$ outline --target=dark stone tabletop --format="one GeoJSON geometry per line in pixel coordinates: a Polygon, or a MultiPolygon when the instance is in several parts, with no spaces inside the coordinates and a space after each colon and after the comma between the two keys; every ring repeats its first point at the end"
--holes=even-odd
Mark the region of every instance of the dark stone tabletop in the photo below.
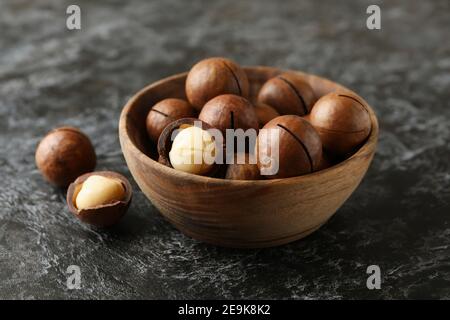
{"type": "Polygon", "coordinates": [[[5,0],[0,8],[0,298],[23,299],[64,298],[137,299],[195,298],[339,299],[344,298],[450,298],[450,4],[449,0],[427,1],[196,1],[76,1],[82,12],[82,30],[69,31],[66,27],[66,7],[73,2],[50,0],[37,1],[5,0]],[[266,65],[301,70],[330,78],[355,90],[371,104],[379,117],[380,127],[379,147],[371,167],[358,189],[330,221],[314,234],[302,240],[276,248],[253,250],[226,249],[203,244],[184,236],[165,221],[134,183],[134,200],[126,217],[110,232],[93,229],[75,219],[66,207],[64,192],[45,183],[33,161],[37,143],[49,129],[63,124],[77,126],[91,137],[98,155],[98,169],[115,170],[131,178],[120,149],[117,130],[119,114],[127,99],[145,85],[166,76],[188,70],[193,63],[207,56],[227,56],[244,65],[266,65]],[[381,30],[367,30],[366,9],[371,3],[381,6],[381,30]],[[81,272],[81,290],[69,290],[66,285],[69,265],[79,265],[81,272]],[[368,265],[381,267],[381,290],[367,290],[368,265]]]}

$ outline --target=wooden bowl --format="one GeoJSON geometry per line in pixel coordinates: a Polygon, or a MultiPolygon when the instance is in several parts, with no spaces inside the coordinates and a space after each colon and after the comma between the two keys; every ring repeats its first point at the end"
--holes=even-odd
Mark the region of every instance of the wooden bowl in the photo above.
{"type": "MultiPolygon", "coordinates": [[[[156,161],[155,149],[146,134],[145,123],[146,116],[153,104],[167,97],[185,98],[185,81],[187,72],[169,77],[147,86],[130,99],[124,108],[120,117],[119,130],[121,147],[128,166],[139,187],[168,221],[185,234],[199,240],[220,246],[254,248],[276,246],[302,238],[312,233],[325,223],[349,197],[359,184],[366,172],[374,155],[378,136],[378,122],[373,110],[369,107],[372,124],[371,134],[362,147],[350,157],[342,162],[327,169],[306,175],[283,179],[247,181],[226,180],[195,175],[183,172],[164,166],[156,161]]],[[[247,67],[246,71],[250,82],[252,100],[254,100],[264,81],[284,71],[267,67],[247,67]]],[[[323,78],[298,72],[303,75],[310,84],[318,97],[338,89],[353,92],[338,84],[323,78]]]]}

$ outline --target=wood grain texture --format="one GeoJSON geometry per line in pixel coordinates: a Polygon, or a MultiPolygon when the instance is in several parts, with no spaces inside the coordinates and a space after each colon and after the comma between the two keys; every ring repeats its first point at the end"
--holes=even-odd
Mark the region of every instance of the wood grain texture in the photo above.
{"type": "MultiPolygon", "coordinates": [[[[129,100],[122,112],[119,125],[120,144],[128,166],[137,183],[143,192],[159,210],[173,225],[186,234],[196,239],[221,246],[250,248],[267,247],[284,244],[304,237],[316,230],[328,220],[348,198],[359,184],[366,172],[374,155],[378,136],[378,123],[373,110],[369,107],[372,126],[371,134],[363,146],[351,157],[336,165],[321,171],[302,176],[283,179],[248,181],[239,181],[198,176],[174,170],[159,163],[154,158],[154,147],[146,135],[145,126],[145,116],[153,104],[165,98],[172,97],[185,98],[184,89],[186,73],[161,80],[144,88],[129,100]]],[[[253,102],[259,90],[266,80],[285,71],[267,67],[250,67],[245,69],[250,82],[250,96],[253,102]]],[[[312,87],[317,97],[338,90],[353,92],[329,80],[299,72],[312,87]]]]}

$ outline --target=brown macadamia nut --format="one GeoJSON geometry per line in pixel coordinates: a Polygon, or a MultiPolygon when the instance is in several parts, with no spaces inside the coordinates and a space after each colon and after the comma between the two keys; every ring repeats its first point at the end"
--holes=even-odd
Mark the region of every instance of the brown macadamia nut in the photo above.
{"type": "Polygon", "coordinates": [[[315,170],[318,171],[326,169],[332,166],[333,166],[333,160],[325,150],[322,150],[322,156],[320,162],[318,166],[315,170]]]}
{"type": "Polygon", "coordinates": [[[256,161],[249,161],[252,159],[248,153],[240,153],[242,154],[236,153],[234,159],[234,163],[228,165],[225,176],[226,179],[239,180],[260,180],[260,173],[259,168],[256,163],[256,161]]]}
{"type": "Polygon", "coordinates": [[[371,120],[367,109],[361,99],[352,94],[345,92],[334,92],[321,97],[316,103],[312,109],[311,113],[307,119],[314,127],[320,135],[324,148],[333,154],[341,156],[347,155],[366,140],[371,130],[371,120]]]}
{"type": "Polygon", "coordinates": [[[258,122],[254,107],[248,100],[240,96],[229,94],[224,94],[216,97],[209,101],[203,108],[199,115],[199,119],[209,124],[213,127],[219,129],[222,133],[225,140],[226,137],[226,129],[243,129],[244,131],[252,128],[258,131],[258,122]]]}
{"type": "Polygon", "coordinates": [[[96,163],[96,155],[92,144],[89,138],[78,129],[71,127],[62,127],[50,131],[40,142],[36,150],[35,157],[36,165],[46,180],[55,185],[61,187],[66,187],[79,176],[90,171],[94,170],[96,163]]]}
{"type": "Polygon", "coordinates": [[[302,116],[309,113],[311,109],[315,99],[314,93],[312,87],[305,81],[301,75],[291,72],[285,72],[267,81],[260,90],[258,94],[258,102],[267,104],[275,109],[280,115],[289,115],[289,114],[302,116]]]}
{"type": "Polygon", "coordinates": [[[275,109],[268,105],[263,103],[257,103],[255,106],[255,110],[260,128],[262,128],[266,123],[280,115],[275,109]]]}
{"type": "Polygon", "coordinates": [[[273,119],[266,124],[261,130],[263,131],[266,129],[278,130],[278,134],[273,136],[268,135],[263,137],[261,131],[258,137],[257,148],[258,166],[261,170],[269,165],[273,165],[272,161],[276,161],[276,147],[278,147],[278,171],[266,177],[271,178],[284,178],[302,175],[313,172],[319,167],[322,155],[322,145],[318,134],[312,125],[300,117],[295,115],[284,115],[273,119]],[[271,163],[267,164],[267,159],[271,159],[271,163]]]}
{"type": "Polygon", "coordinates": [[[171,98],[167,98],[155,104],[149,112],[146,121],[146,128],[149,136],[152,142],[156,144],[161,133],[166,126],[172,122],[181,118],[194,117],[196,113],[192,107],[187,101],[180,99],[171,98]]]}
{"type": "Polygon", "coordinates": [[[199,112],[207,102],[217,96],[224,94],[234,94],[247,98],[249,94],[249,84],[247,76],[243,69],[237,64],[231,60],[224,58],[217,57],[203,60],[194,65],[191,69],[186,80],[186,93],[188,100],[199,112]]]}

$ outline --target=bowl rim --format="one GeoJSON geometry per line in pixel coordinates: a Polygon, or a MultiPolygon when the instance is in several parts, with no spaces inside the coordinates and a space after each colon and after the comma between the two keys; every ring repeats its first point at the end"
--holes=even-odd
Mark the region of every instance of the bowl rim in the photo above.
{"type": "Polygon", "coordinates": [[[302,75],[308,77],[310,81],[325,81],[337,89],[349,92],[360,98],[366,105],[371,121],[371,131],[365,143],[350,157],[328,168],[307,174],[303,175],[286,178],[251,180],[236,180],[226,179],[197,175],[177,170],[166,166],[153,159],[141,151],[133,142],[129,135],[129,129],[127,125],[128,114],[137,100],[148,91],[154,87],[166,82],[180,79],[187,76],[188,72],[179,73],[153,82],[141,89],[130,98],[122,109],[119,122],[119,137],[122,151],[125,155],[125,144],[129,147],[128,151],[133,152],[145,165],[153,168],[167,175],[172,175],[179,179],[193,183],[208,184],[213,184],[223,186],[248,186],[252,185],[265,186],[273,184],[299,184],[340,169],[357,158],[366,156],[374,153],[376,148],[379,131],[378,121],[375,113],[366,100],[353,91],[342,85],[326,78],[296,70],[285,69],[263,66],[247,66],[242,68],[246,71],[251,70],[260,70],[286,72],[294,72],[302,75]]]}

